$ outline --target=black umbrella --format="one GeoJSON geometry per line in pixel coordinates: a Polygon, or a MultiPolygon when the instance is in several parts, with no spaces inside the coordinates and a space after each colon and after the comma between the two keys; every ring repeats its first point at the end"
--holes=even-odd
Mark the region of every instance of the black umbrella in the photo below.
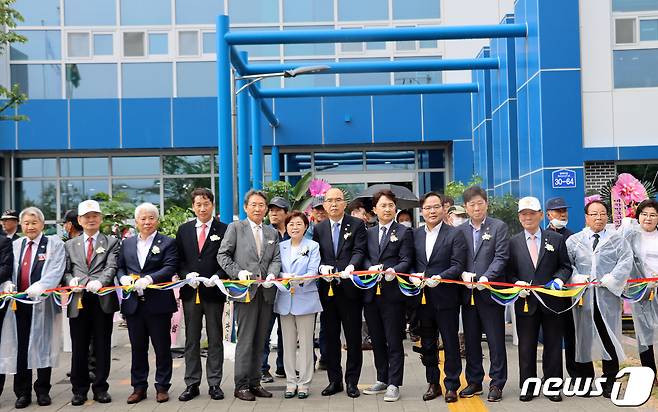
{"type": "Polygon", "coordinates": [[[359,194],[357,196],[354,200],[369,201],[376,192],[383,190],[389,190],[395,194],[396,198],[396,204],[399,209],[406,209],[419,207],[419,201],[417,196],[409,189],[403,186],[391,184],[377,184],[369,187],[359,194]]]}

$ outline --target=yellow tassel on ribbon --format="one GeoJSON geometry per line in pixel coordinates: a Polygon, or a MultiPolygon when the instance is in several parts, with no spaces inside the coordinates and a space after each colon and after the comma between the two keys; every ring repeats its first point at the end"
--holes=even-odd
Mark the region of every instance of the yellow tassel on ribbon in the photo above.
{"type": "Polygon", "coordinates": [[[472,306],[476,305],[474,303],[474,295],[473,290],[471,290],[470,305],[472,306]]]}
{"type": "Polygon", "coordinates": [[[649,296],[649,301],[652,301],[654,297],[654,290],[652,289],[649,296]]]}
{"type": "Polygon", "coordinates": [[[196,291],[195,304],[199,304],[201,303],[200,300],[199,292],[198,287],[196,291]]]}
{"type": "Polygon", "coordinates": [[[524,301],[524,303],[523,312],[526,313],[528,312],[528,306],[527,297],[524,301]]]}
{"type": "Polygon", "coordinates": [[[380,283],[379,285],[379,283],[377,284],[376,295],[381,295],[380,283]]]}
{"type": "Polygon", "coordinates": [[[81,295],[78,300],[77,307],[78,310],[83,309],[82,299],[81,295]]]}
{"type": "Polygon", "coordinates": [[[12,300],[11,308],[14,313],[17,309],[17,305],[16,300],[12,300]]]}
{"type": "Polygon", "coordinates": [[[245,303],[250,303],[251,299],[250,298],[249,290],[247,290],[246,299],[245,298],[245,303]]]}
{"type": "Polygon", "coordinates": [[[424,291],[423,292],[421,302],[422,305],[425,305],[426,303],[426,299],[424,291]]]}
{"type": "Polygon", "coordinates": [[[581,307],[583,306],[583,296],[582,294],[579,300],[578,306],[581,307]]]}
{"type": "Polygon", "coordinates": [[[290,289],[290,294],[293,295],[294,295],[295,291],[295,289],[296,288],[292,287],[290,289]]]}
{"type": "Polygon", "coordinates": [[[329,297],[335,296],[334,295],[333,289],[331,283],[329,289],[328,294],[329,297]]]}

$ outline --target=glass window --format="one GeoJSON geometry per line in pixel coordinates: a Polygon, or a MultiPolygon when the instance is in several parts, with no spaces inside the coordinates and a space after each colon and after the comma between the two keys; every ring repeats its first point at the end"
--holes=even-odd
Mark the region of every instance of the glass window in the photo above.
{"type": "Polygon", "coordinates": [[[217,96],[216,66],[215,62],[179,62],[177,65],[177,89],[178,97],[202,97],[217,96]]]}
{"type": "Polygon", "coordinates": [[[387,42],[368,42],[370,43],[366,43],[366,46],[367,50],[385,50],[386,48],[387,42]]]}
{"type": "Polygon", "coordinates": [[[46,220],[52,220],[56,219],[57,189],[55,181],[16,181],[16,188],[17,203],[20,210],[30,206],[38,207],[43,213],[46,220]]]}
{"type": "Polygon", "coordinates": [[[363,152],[337,152],[333,153],[315,153],[315,170],[319,172],[322,171],[346,171],[363,170],[363,152]]]}
{"type": "Polygon", "coordinates": [[[24,31],[19,31],[15,32],[28,38],[26,43],[13,43],[10,48],[10,56],[11,60],[61,60],[61,51],[60,30],[46,30],[24,31]]]}
{"type": "Polygon", "coordinates": [[[67,98],[114,98],[118,97],[117,79],[117,64],[66,64],[66,88],[67,98]]]}
{"type": "Polygon", "coordinates": [[[172,206],[178,206],[186,209],[191,207],[192,202],[190,196],[191,192],[196,188],[202,187],[207,188],[211,187],[211,177],[204,177],[202,178],[176,178],[164,179],[164,191],[165,211],[172,206]]]}
{"type": "Polygon", "coordinates": [[[168,33],[148,33],[149,47],[149,55],[164,55],[168,54],[168,33]]]}
{"type": "Polygon", "coordinates": [[[124,56],[129,57],[140,57],[145,56],[145,44],[144,46],[145,32],[123,32],[124,46],[124,56]]]}
{"type": "Polygon", "coordinates": [[[654,87],[658,87],[658,72],[655,67],[658,67],[658,49],[643,49],[639,50],[613,50],[614,68],[614,82],[615,88],[654,87]]]}
{"type": "MultiPolygon", "coordinates": [[[[254,57],[261,57],[280,56],[279,45],[274,44],[272,45],[258,45],[238,46],[239,50],[248,52],[250,59],[254,57]]],[[[231,27],[231,31],[237,32],[240,31],[252,31],[256,30],[261,31],[277,31],[280,29],[277,27],[258,27],[257,29],[253,28],[235,28],[231,27]]]]}
{"type": "MultiPolygon", "coordinates": [[[[399,41],[397,42],[396,43],[396,50],[401,51],[411,51],[416,50],[416,41],[399,41]]],[[[416,26],[399,26],[397,27],[404,28],[413,28],[416,26]]]]}
{"type": "Polygon", "coordinates": [[[149,202],[155,204],[156,206],[160,204],[160,179],[113,179],[112,188],[113,196],[120,194],[126,197],[132,203],[136,205],[145,202],[149,202]]]}
{"type": "Polygon", "coordinates": [[[623,12],[634,11],[645,11],[658,10],[658,0],[612,0],[612,7],[613,11],[623,12]]]}
{"type": "Polygon", "coordinates": [[[89,33],[68,33],[67,37],[68,53],[68,57],[90,57],[90,48],[89,33]]]}
{"type": "Polygon", "coordinates": [[[203,53],[206,54],[215,54],[216,52],[216,37],[215,32],[204,32],[202,35],[203,49],[203,53]]]}
{"type": "Polygon", "coordinates": [[[167,25],[171,24],[171,9],[169,1],[164,2],[161,0],[121,0],[120,4],[121,8],[121,25],[167,25]]]}
{"type": "MultiPolygon", "coordinates": [[[[284,78],[284,83],[285,87],[292,88],[319,87],[333,87],[336,85],[335,80],[335,74],[310,74],[306,75],[302,75],[292,78],[284,78]]],[[[294,64],[298,67],[309,66],[315,66],[334,62],[331,60],[288,60],[286,63],[294,64]]]]}
{"type": "Polygon", "coordinates": [[[430,49],[437,48],[438,46],[438,41],[436,40],[420,40],[419,43],[421,49],[430,49]]]}
{"type": "Polygon", "coordinates": [[[444,172],[423,172],[418,174],[418,188],[421,195],[428,192],[433,191],[443,193],[445,188],[445,177],[444,172]]]}
{"type": "Polygon", "coordinates": [[[176,0],[176,24],[215,24],[216,15],[224,14],[224,0],[176,0]]]}
{"type": "MultiPolygon", "coordinates": [[[[281,171],[287,173],[303,173],[307,172],[311,170],[311,153],[281,153],[279,157],[280,159],[280,163],[281,171]]],[[[269,163],[266,171],[269,171],[271,165],[269,163]]]]}
{"type": "Polygon", "coordinates": [[[15,3],[15,9],[23,16],[24,20],[20,25],[31,26],[60,26],[59,0],[20,0],[15,3]]]}
{"type": "Polygon", "coordinates": [[[30,99],[58,99],[62,98],[61,87],[61,69],[60,65],[50,64],[22,64],[20,65],[11,65],[11,80],[12,84],[17,83],[19,84],[21,92],[26,94],[30,99]]]}
{"type": "MultiPolygon", "coordinates": [[[[342,52],[349,53],[359,53],[363,52],[364,48],[364,43],[362,42],[352,42],[348,43],[340,43],[340,49],[342,52]]],[[[344,27],[346,28],[342,28],[342,30],[346,30],[363,29],[360,27],[344,27]]]]}
{"type": "Polygon", "coordinates": [[[368,1],[338,0],[338,20],[343,21],[356,21],[379,20],[388,20],[388,0],[372,0],[368,1]]]}
{"type": "Polygon", "coordinates": [[[108,158],[60,158],[60,168],[61,176],[83,176],[87,177],[92,176],[108,176],[108,158]]]}
{"type": "MultiPolygon", "coordinates": [[[[422,71],[418,72],[394,72],[394,84],[398,85],[411,84],[438,84],[442,83],[442,72],[438,71],[422,71]]],[[[417,60],[417,58],[395,58],[396,61],[403,60],[417,60]]],[[[423,59],[434,59],[431,57],[420,57],[423,59]]]]}
{"type": "Polygon", "coordinates": [[[178,31],[179,39],[179,55],[184,56],[195,56],[199,54],[198,31],[178,31]]]}
{"type": "Polygon", "coordinates": [[[15,172],[17,177],[56,177],[56,158],[35,158],[33,159],[16,159],[16,168],[15,172]]]}
{"type": "Polygon", "coordinates": [[[112,174],[115,176],[129,176],[152,175],[158,175],[160,172],[160,158],[156,156],[152,157],[112,157],[112,174]]]}
{"type": "Polygon", "coordinates": [[[113,34],[94,34],[93,38],[94,40],[94,56],[109,55],[113,55],[114,51],[113,50],[113,34]]]}
{"type": "Polygon", "coordinates": [[[315,22],[334,21],[334,0],[283,0],[283,22],[315,22]]]}
{"type": "Polygon", "coordinates": [[[171,97],[173,93],[172,63],[129,63],[127,64],[122,64],[122,74],[123,78],[122,91],[123,97],[128,98],[163,97],[171,97]]]}
{"type": "MultiPolygon", "coordinates": [[[[345,73],[339,75],[340,83],[341,86],[351,86],[374,85],[390,85],[390,73],[345,73]]],[[[382,61],[382,59],[344,59],[340,61],[382,61]]],[[[388,59],[384,60],[388,62],[388,59]]]]}
{"type": "Polygon", "coordinates": [[[279,2],[271,0],[228,0],[228,8],[232,23],[279,23],[279,2]]]}
{"type": "Polygon", "coordinates": [[[445,164],[444,157],[444,149],[436,149],[432,150],[418,150],[418,168],[423,169],[444,168],[445,164]]]}
{"type": "Polygon", "coordinates": [[[397,20],[414,19],[431,19],[440,17],[440,1],[438,0],[429,1],[425,0],[393,0],[393,19],[397,20]]]}
{"type": "Polygon", "coordinates": [[[371,152],[366,152],[366,168],[369,170],[411,170],[415,168],[414,151],[373,151],[371,152]]]}
{"type": "Polygon", "coordinates": [[[658,41],[658,19],[648,19],[646,20],[640,20],[640,41],[658,41]]]}
{"type": "Polygon", "coordinates": [[[64,21],[67,26],[93,26],[116,25],[116,0],[64,0],[64,21]]]}
{"type": "Polygon", "coordinates": [[[109,183],[107,179],[102,180],[62,180],[60,184],[60,200],[62,213],[68,210],[77,209],[78,204],[84,200],[92,198],[99,193],[109,193],[109,183]]]}
{"type": "Polygon", "coordinates": [[[624,44],[635,43],[635,18],[629,19],[615,19],[615,38],[617,44],[624,44]]]}
{"type": "Polygon", "coordinates": [[[177,175],[200,174],[210,174],[210,155],[175,155],[173,156],[165,156],[163,163],[163,173],[167,175],[177,175]]]}
{"type": "MultiPolygon", "coordinates": [[[[284,45],[284,54],[287,56],[328,55],[335,55],[335,47],[334,43],[317,43],[315,44],[288,44],[284,45]]],[[[286,27],[285,30],[320,30],[333,29],[333,26],[314,26],[310,27],[286,27]]]]}

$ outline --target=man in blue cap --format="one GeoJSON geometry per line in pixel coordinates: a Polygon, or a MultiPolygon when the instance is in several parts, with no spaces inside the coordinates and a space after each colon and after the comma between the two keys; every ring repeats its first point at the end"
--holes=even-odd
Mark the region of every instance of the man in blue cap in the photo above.
{"type": "Polygon", "coordinates": [[[568,208],[570,207],[562,197],[554,197],[547,200],[545,207],[546,212],[549,223],[547,229],[555,231],[563,236],[565,240],[573,234],[574,232],[567,228],[568,220],[568,208]]]}

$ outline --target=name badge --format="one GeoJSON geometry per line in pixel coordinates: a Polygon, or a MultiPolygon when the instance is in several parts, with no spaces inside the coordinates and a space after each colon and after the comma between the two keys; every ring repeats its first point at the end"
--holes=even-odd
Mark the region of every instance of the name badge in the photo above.
{"type": "Polygon", "coordinates": [[[37,255],[38,260],[41,261],[45,261],[46,259],[46,255],[45,253],[41,253],[37,255]]]}

